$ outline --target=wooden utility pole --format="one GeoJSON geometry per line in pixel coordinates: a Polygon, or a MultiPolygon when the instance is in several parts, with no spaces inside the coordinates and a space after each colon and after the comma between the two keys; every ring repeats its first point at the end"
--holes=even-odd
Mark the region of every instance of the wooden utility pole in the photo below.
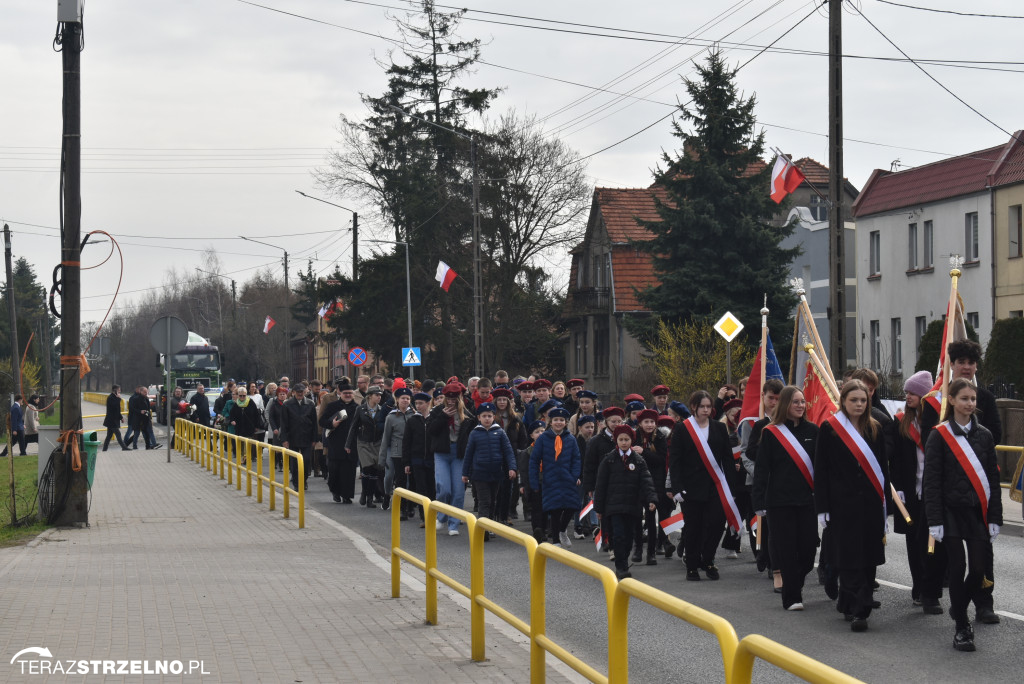
{"type": "Polygon", "coordinates": [[[830,343],[829,352],[835,377],[840,377],[846,363],[846,320],[844,220],[842,74],[842,0],[829,0],[829,199],[830,267],[829,278],[830,292],[829,319],[830,343]]]}
{"type": "MultiPolygon", "coordinates": [[[[75,431],[82,429],[81,381],[79,371],[81,320],[80,234],[81,214],[81,52],[83,44],[83,29],[80,13],[76,20],[61,18],[61,49],[63,69],[63,204],[64,210],[61,258],[62,276],[61,319],[61,360],[60,364],[61,432],[66,434],[70,431],[73,439],[81,439],[75,431]]],[[[63,492],[67,492],[66,504],[53,522],[57,525],[88,524],[88,495],[87,464],[83,463],[79,472],[71,468],[72,451],[70,447],[54,460],[55,488],[60,502],[63,492]]]]}

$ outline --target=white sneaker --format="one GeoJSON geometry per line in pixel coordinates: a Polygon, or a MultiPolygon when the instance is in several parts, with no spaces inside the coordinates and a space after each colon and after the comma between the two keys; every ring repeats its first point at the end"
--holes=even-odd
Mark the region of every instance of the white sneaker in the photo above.
{"type": "Polygon", "coordinates": [[[735,551],[729,551],[731,552],[727,553],[725,557],[728,559],[734,559],[738,558],[738,553],[735,551]]]}
{"type": "Polygon", "coordinates": [[[559,535],[559,539],[561,544],[565,549],[571,547],[572,543],[568,535],[565,531],[561,531],[559,535]]]}
{"type": "Polygon", "coordinates": [[[793,604],[786,610],[793,611],[803,611],[804,607],[802,603],[798,602],[793,604]]]}
{"type": "Polygon", "coordinates": [[[444,523],[439,520],[437,520],[435,525],[435,529],[436,531],[440,531],[444,529],[445,525],[445,523],[444,523]]]}
{"type": "Polygon", "coordinates": [[[581,539],[585,538],[585,534],[581,532],[574,531],[573,536],[573,538],[578,540],[581,539]]]}
{"type": "Polygon", "coordinates": [[[449,529],[448,534],[450,536],[458,536],[460,531],[456,528],[452,528],[454,529],[449,529]]]}

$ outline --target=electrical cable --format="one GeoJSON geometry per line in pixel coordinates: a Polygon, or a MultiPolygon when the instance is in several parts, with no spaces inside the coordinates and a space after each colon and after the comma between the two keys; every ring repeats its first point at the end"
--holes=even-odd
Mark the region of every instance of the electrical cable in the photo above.
{"type": "Polygon", "coordinates": [[[935,13],[946,14],[968,17],[988,18],[1009,19],[1015,19],[1017,20],[1024,19],[1024,16],[1018,15],[1005,15],[963,12],[959,11],[926,7],[894,2],[890,0],[877,0],[879,3],[904,8],[935,13]]]}

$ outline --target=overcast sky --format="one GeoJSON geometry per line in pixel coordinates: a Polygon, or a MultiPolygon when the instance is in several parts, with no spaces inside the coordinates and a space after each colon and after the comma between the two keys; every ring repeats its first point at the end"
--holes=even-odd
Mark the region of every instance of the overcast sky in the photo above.
{"type": "MultiPolygon", "coordinates": [[[[125,280],[116,306],[131,306],[142,289],[160,287],[170,266],[190,275],[203,249],[217,248],[226,273],[241,283],[260,267],[281,275],[281,251],[237,239],[243,233],[289,250],[293,272],[312,258],[314,270],[328,272],[336,261],[350,272],[350,214],[297,196],[295,189],[319,195],[310,173],[335,143],[338,114],[362,117],[360,93],[381,94],[386,84],[374,58],[386,58],[396,31],[383,6],[406,7],[400,0],[364,3],[341,0],[263,0],[263,5],[371,34],[367,35],[230,0],[89,0],[86,5],[85,50],[82,56],[83,230],[103,229],[117,235],[125,253],[125,280]]],[[[767,145],[827,163],[827,58],[818,54],[827,51],[827,14],[808,0],[610,1],[469,0],[461,36],[484,39],[483,60],[466,86],[506,88],[491,112],[513,109],[541,117],[547,130],[587,156],[632,135],[670,112],[670,104],[687,98],[680,80],[704,54],[705,40],[719,40],[729,62],[740,66],[787,32],[775,45],[742,68],[737,79],[744,93],[757,95],[756,115],[767,133],[767,145]],[[632,94],[644,100],[596,94],[584,85],[632,94]],[[510,23],[565,29],[574,33],[524,28],[510,23]],[[629,36],[638,40],[585,35],[581,32],[629,36]]],[[[974,113],[908,61],[845,59],[845,174],[859,189],[875,167],[916,166],[1006,142],[1009,133],[1022,127],[1021,19],[959,16],[894,6],[875,0],[856,0],[844,15],[844,52],[854,57],[903,58],[866,19],[913,59],[1004,62],[1000,64],[922,65],[933,77],[981,113],[974,113]]],[[[29,259],[46,286],[59,256],[58,178],[62,83],[61,56],[53,51],[57,0],[0,0],[0,218],[11,224],[15,256],[29,259]]],[[[668,119],[587,160],[595,186],[646,187],[661,150],[677,146],[668,119]]],[[[118,280],[116,259],[83,274],[83,321],[101,320],[118,280]]],[[[1019,0],[906,0],[905,4],[974,13],[1024,14],[1019,0]]],[[[88,248],[82,265],[103,259],[107,245],[88,248]]]]}

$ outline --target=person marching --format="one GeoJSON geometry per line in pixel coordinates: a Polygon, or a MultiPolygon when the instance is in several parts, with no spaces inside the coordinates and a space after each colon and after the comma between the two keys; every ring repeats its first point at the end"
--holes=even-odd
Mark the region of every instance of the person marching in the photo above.
{"type": "MultiPolygon", "coordinates": [[[[443,389],[444,401],[432,410],[427,420],[428,447],[434,454],[435,489],[437,501],[462,509],[465,497],[465,486],[462,480],[462,465],[460,461],[463,457],[469,433],[477,424],[475,415],[465,404],[463,397],[464,387],[458,381],[447,383],[443,389]]],[[[449,536],[458,536],[461,521],[439,512],[435,530],[440,531],[447,525],[449,536]]]]}
{"type": "Polygon", "coordinates": [[[923,485],[924,502],[930,534],[945,546],[948,562],[950,614],[955,622],[954,648],[961,651],[975,651],[974,633],[966,608],[986,584],[986,558],[991,555],[990,547],[999,533],[1002,522],[1001,491],[995,451],[995,441],[990,431],[980,424],[974,414],[977,407],[977,389],[968,379],[958,378],[950,382],[944,422],[935,427],[926,443],[923,485]]]}
{"type": "MultiPolygon", "coordinates": [[[[596,484],[597,472],[601,462],[606,454],[615,449],[616,443],[613,435],[614,429],[622,423],[625,413],[621,407],[611,406],[602,411],[605,422],[605,428],[596,434],[588,441],[583,472],[582,485],[588,501],[593,499],[594,491],[596,484]]],[[[603,540],[602,550],[607,550],[610,546],[610,530],[602,523],[600,527],[603,540]]]]}
{"type": "MultiPolygon", "coordinates": [[[[658,548],[673,547],[658,522],[671,515],[671,499],[666,496],[665,482],[667,471],[668,447],[667,440],[657,429],[658,413],[653,409],[646,409],[639,414],[639,428],[635,434],[635,444],[641,449],[640,454],[651,477],[656,495],[655,508],[645,510],[642,519],[638,520],[638,526],[633,561],[638,564],[642,559],[643,528],[647,533],[647,565],[657,565],[656,555],[658,548]]],[[[670,556],[671,550],[665,555],[670,556]]]]}
{"type": "MultiPolygon", "coordinates": [[[[386,417],[378,457],[378,468],[385,469],[383,510],[389,510],[395,486],[404,487],[406,483],[405,470],[401,466],[403,441],[409,419],[415,412],[411,405],[413,391],[404,386],[393,390],[393,396],[396,406],[386,417]]],[[[406,508],[400,511],[400,521],[407,520],[406,508]]]]}
{"type": "Polygon", "coordinates": [[[852,379],[844,383],[840,396],[840,410],[821,424],[814,459],[814,499],[819,525],[827,530],[832,539],[829,562],[838,571],[839,585],[838,611],[844,614],[854,632],[866,632],[871,611],[874,606],[873,587],[877,566],[885,563],[884,545],[887,528],[886,494],[889,484],[885,440],[881,426],[869,413],[869,391],[861,381],[852,379]]]}
{"type": "Polygon", "coordinates": [[[923,397],[931,391],[933,380],[929,372],[922,369],[904,382],[905,408],[894,416],[899,425],[896,447],[890,459],[890,473],[892,481],[912,520],[910,525],[899,515],[894,515],[894,531],[905,535],[908,562],[912,580],[911,594],[914,605],[921,605],[924,613],[937,615],[943,612],[940,602],[945,571],[945,546],[937,543],[932,554],[928,552],[929,536],[923,502],[923,481],[925,458],[924,444],[921,435],[921,414],[923,397]]]}
{"type": "Polygon", "coordinates": [[[659,416],[667,416],[671,400],[670,396],[671,392],[670,388],[663,384],[659,384],[652,388],[651,392],[653,399],[653,408],[659,416]]]}
{"type": "Polygon", "coordinates": [[[364,401],[350,418],[353,422],[349,429],[346,446],[348,452],[357,456],[360,466],[361,486],[360,504],[370,508],[375,508],[375,499],[382,497],[383,489],[377,464],[382,437],[386,411],[380,404],[383,392],[380,387],[373,385],[368,388],[364,401]]]}
{"type": "Polygon", "coordinates": [[[575,510],[579,508],[577,488],[580,483],[582,460],[577,441],[565,428],[569,417],[567,409],[556,407],[547,411],[549,428],[535,440],[530,459],[529,470],[531,483],[539,483],[544,513],[547,517],[552,543],[568,548],[572,545],[566,530],[575,510]]]}
{"type": "Polygon", "coordinates": [[[646,410],[646,406],[641,395],[635,394],[626,396],[626,419],[624,422],[635,430],[638,426],[639,422],[639,413],[646,410]],[[629,397],[635,397],[632,399],[629,397]]]}
{"type": "MultiPolygon", "coordinates": [[[[407,477],[412,479],[413,491],[430,499],[434,499],[434,478],[433,469],[429,467],[433,462],[433,457],[428,448],[427,421],[432,401],[431,395],[424,392],[417,392],[412,397],[415,412],[409,416],[402,442],[402,465],[407,477]]],[[[422,506],[418,506],[421,522],[420,527],[425,528],[425,514],[422,506]]]]}
{"type": "Polygon", "coordinates": [[[539,481],[535,483],[529,479],[530,475],[530,460],[537,439],[546,431],[547,427],[543,421],[537,420],[529,425],[530,444],[527,448],[517,451],[517,457],[520,491],[524,504],[524,520],[530,522],[535,540],[539,543],[546,541],[546,533],[544,527],[544,515],[539,481]]]}
{"type": "MultiPolygon", "coordinates": [[[[576,400],[578,408],[574,415],[570,419],[568,428],[571,433],[575,434],[580,420],[583,416],[592,416],[596,417],[598,410],[597,403],[598,395],[590,390],[582,389],[576,395],[576,400]]],[[[570,408],[566,406],[567,410],[570,408]]]]}
{"type": "MultiPolygon", "coordinates": [[[[751,519],[753,512],[751,505],[750,488],[746,486],[746,473],[741,462],[742,450],[738,423],[743,403],[734,397],[721,406],[721,413],[715,413],[719,421],[725,425],[728,431],[733,461],[723,469],[745,526],[747,521],[751,519]]],[[[725,534],[721,545],[722,549],[728,551],[725,558],[736,559],[741,550],[742,530],[736,531],[729,529],[725,534]]]]}
{"type": "Polygon", "coordinates": [[[813,569],[819,539],[814,504],[814,468],[811,458],[815,451],[818,427],[805,418],[806,402],[801,389],[788,385],[782,391],[770,424],[765,427],[761,434],[752,493],[753,505],[759,516],[767,516],[772,522],[771,555],[775,568],[780,571],[783,584],[781,593],[783,608],[792,611],[804,610],[802,591],[806,575],[813,569]]]}
{"type": "MultiPolygon", "coordinates": [[[[570,433],[574,435],[578,443],[581,454],[587,454],[587,444],[596,432],[597,422],[595,415],[586,415],[576,414],[570,421],[570,433]],[[571,429],[573,421],[576,421],[575,429],[571,429]]],[[[574,519],[574,539],[582,539],[591,534],[596,522],[596,514],[592,509],[587,515],[577,514],[574,519]]],[[[580,512],[588,504],[588,498],[582,484],[578,487],[580,499],[580,512]]]]}
{"type": "MultiPolygon", "coordinates": [[[[333,501],[337,503],[351,504],[354,496],[356,467],[358,460],[357,454],[350,453],[346,446],[350,430],[355,423],[354,418],[358,405],[355,401],[354,392],[350,384],[343,380],[337,384],[338,398],[327,405],[319,421],[319,425],[326,430],[325,442],[328,464],[328,486],[332,494],[333,501]]],[[[278,397],[282,391],[287,392],[286,388],[278,388],[278,397]]]]}
{"type": "MultiPolygon", "coordinates": [[[[492,392],[495,409],[495,421],[505,432],[511,444],[514,453],[526,448],[530,442],[529,436],[519,416],[515,411],[512,391],[507,388],[497,388],[492,392]]],[[[502,481],[499,486],[494,518],[507,525],[510,519],[518,519],[516,511],[519,498],[519,486],[517,477],[507,481],[502,481]]]]}
{"type": "Polygon", "coordinates": [[[640,529],[642,519],[637,515],[644,505],[649,513],[656,510],[656,494],[653,480],[639,449],[633,445],[635,434],[632,428],[626,425],[618,425],[613,432],[617,447],[605,455],[598,468],[594,496],[594,506],[603,523],[611,530],[617,579],[632,577],[629,571],[629,552],[634,542],[634,533],[640,529]]]}
{"type": "MultiPolygon", "coordinates": [[[[770,422],[784,385],[779,379],[769,378],[763,385],[760,399],[764,413],[764,417],[752,423],[748,420],[741,423],[739,427],[741,450],[741,464],[746,472],[745,485],[752,487],[756,466],[756,461],[761,434],[763,430],[770,422]]],[[[761,532],[762,543],[759,550],[756,545],[756,533],[752,531],[751,548],[756,550],[756,566],[759,572],[770,569],[769,577],[773,582],[775,593],[781,593],[781,576],[771,563],[770,550],[770,523],[765,519],[758,518],[758,522],[761,532]]]]}
{"type": "MultiPolygon", "coordinates": [[[[514,479],[517,468],[516,457],[508,437],[504,430],[495,422],[496,406],[490,402],[484,402],[477,407],[477,417],[478,423],[469,434],[462,464],[462,483],[472,482],[472,486],[479,499],[479,517],[493,519],[499,486],[503,484],[507,487],[510,480],[514,479]]],[[[489,541],[492,536],[491,532],[485,532],[483,541],[489,541]]]]}
{"type": "Polygon", "coordinates": [[[684,536],[686,580],[700,581],[699,569],[703,569],[710,580],[718,580],[720,575],[715,563],[715,554],[723,533],[726,521],[732,529],[741,529],[740,515],[724,474],[724,467],[730,466],[733,460],[727,429],[721,422],[711,420],[713,403],[711,394],[700,389],[690,396],[691,417],[677,424],[672,433],[669,463],[671,486],[674,496],[682,499],[682,508],[686,523],[684,536]]]}

